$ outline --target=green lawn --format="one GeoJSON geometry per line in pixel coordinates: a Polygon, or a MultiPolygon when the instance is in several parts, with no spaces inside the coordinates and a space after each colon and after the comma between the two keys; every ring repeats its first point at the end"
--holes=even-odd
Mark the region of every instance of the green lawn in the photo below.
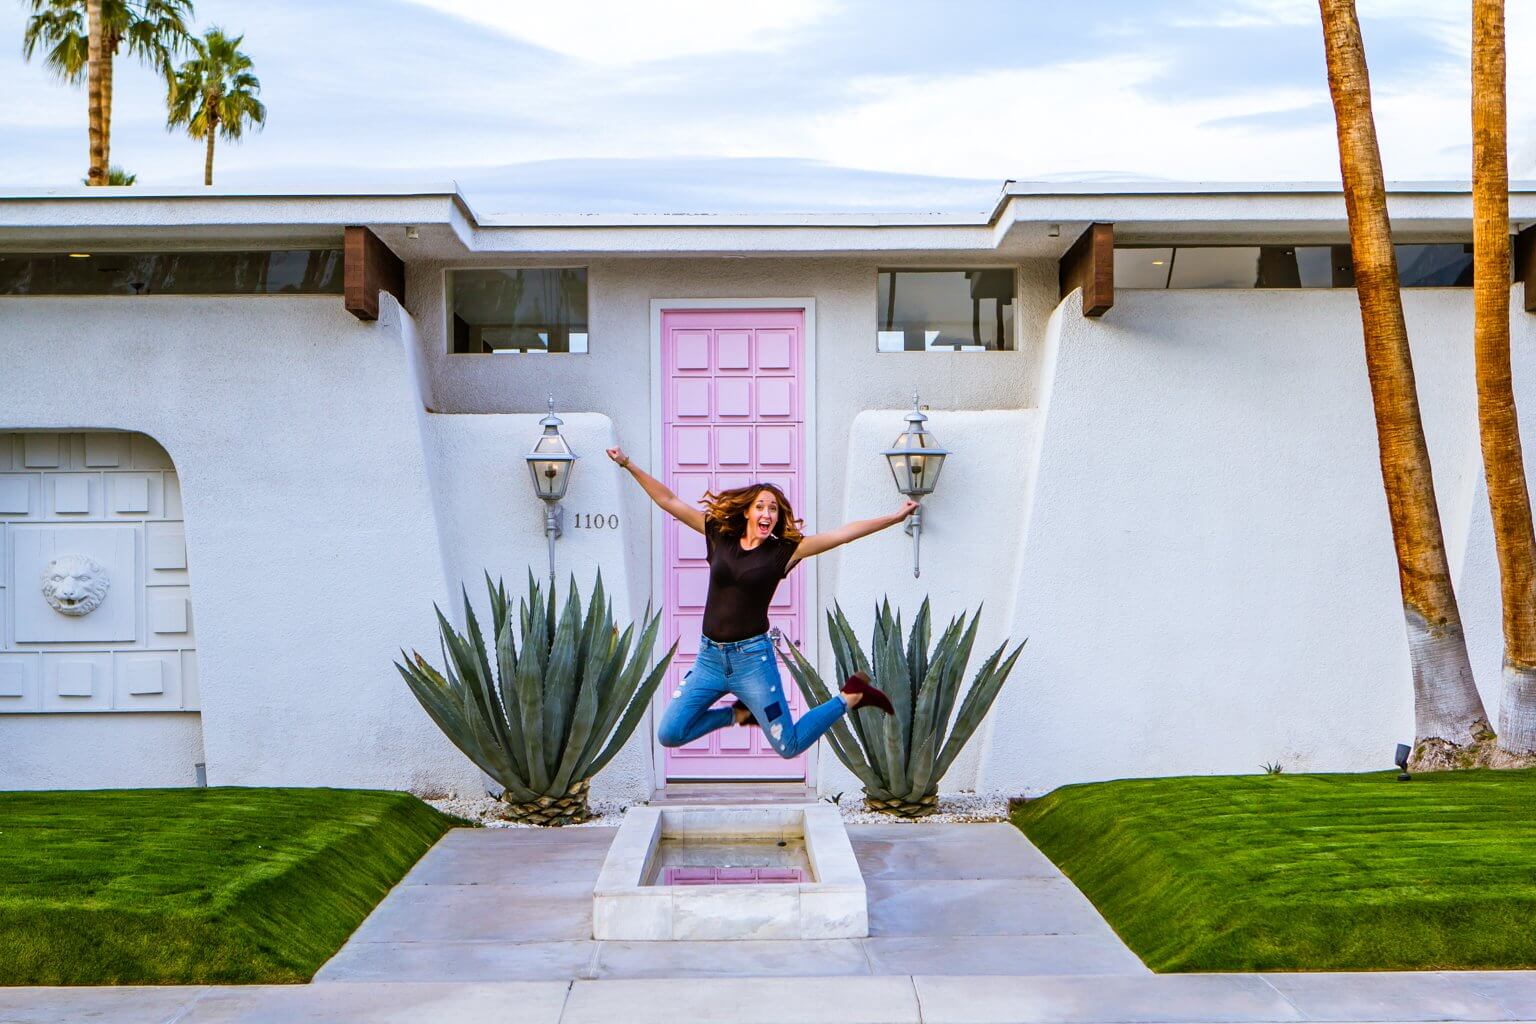
{"type": "Polygon", "coordinates": [[[341,944],[397,880],[454,823],[411,795],[377,791],[215,788],[205,789],[0,793],[0,985],[43,985],[304,982],[341,944]]]}
{"type": "Polygon", "coordinates": [[[1393,774],[1169,778],[1068,786],[1018,808],[1012,820],[1083,890],[1132,949],[1155,971],[1536,968],[1536,771],[1430,773],[1399,784],[1393,774]]]}

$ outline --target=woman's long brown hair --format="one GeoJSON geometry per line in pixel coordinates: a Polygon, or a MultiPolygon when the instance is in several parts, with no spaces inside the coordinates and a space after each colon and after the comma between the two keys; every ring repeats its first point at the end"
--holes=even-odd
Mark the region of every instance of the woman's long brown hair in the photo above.
{"type": "Polygon", "coordinates": [[[765,491],[773,495],[779,505],[779,516],[773,530],[773,536],[796,543],[803,539],[799,520],[795,518],[792,508],[783,491],[776,485],[764,482],[718,492],[706,492],[702,499],[707,523],[714,523],[720,531],[727,536],[740,537],[746,532],[747,514],[757,495],[765,491]]]}

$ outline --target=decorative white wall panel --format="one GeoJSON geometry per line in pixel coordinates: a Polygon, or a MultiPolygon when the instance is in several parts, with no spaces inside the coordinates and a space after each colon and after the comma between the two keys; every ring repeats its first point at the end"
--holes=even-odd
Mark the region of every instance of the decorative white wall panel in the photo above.
{"type": "Polygon", "coordinates": [[[11,597],[12,622],[11,637],[15,644],[132,642],[139,636],[137,607],[141,600],[137,553],[138,539],[132,527],[17,525],[7,527],[11,570],[5,585],[11,597]],[[87,613],[75,614],[58,604],[57,593],[52,601],[46,577],[55,565],[65,566],[80,562],[91,566],[90,574],[76,574],[91,592],[81,606],[87,613]],[[99,593],[99,604],[91,608],[99,593]]]}
{"type": "Polygon", "coordinates": [[[198,709],[194,625],[179,488],[170,459],[158,444],[141,433],[0,432],[0,714],[22,712],[188,711],[198,709]]]}

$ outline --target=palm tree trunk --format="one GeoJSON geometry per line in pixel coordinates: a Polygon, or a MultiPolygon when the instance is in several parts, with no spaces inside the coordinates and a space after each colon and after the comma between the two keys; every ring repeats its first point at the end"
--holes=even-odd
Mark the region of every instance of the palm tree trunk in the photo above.
{"type": "Polygon", "coordinates": [[[1341,167],[1368,372],[1377,427],[1379,454],[1398,565],[1415,693],[1416,767],[1449,767],[1463,761],[1492,736],[1487,717],[1473,679],[1443,541],[1427,445],[1423,431],[1386,204],[1385,184],[1373,119],[1369,80],[1354,0],[1320,0],[1329,83],[1335,113],[1341,167]]]}
{"type": "Polygon", "coordinates": [[[1472,33],[1473,219],[1475,346],[1479,429],[1501,579],[1505,651],[1499,735],[1501,748],[1516,754],[1536,754],[1536,532],[1533,528],[1512,379],[1509,312],[1510,277],[1504,0],[1474,0],[1472,33]]]}
{"type": "Polygon", "coordinates": [[[87,35],[88,47],[87,76],[89,155],[88,183],[93,186],[105,185],[107,179],[107,161],[105,123],[103,115],[104,42],[103,33],[102,0],[86,0],[87,35]]]}
{"type": "Polygon", "coordinates": [[[204,99],[206,115],[205,119],[206,127],[205,186],[213,186],[213,173],[215,138],[218,125],[217,105],[218,99],[217,94],[209,92],[204,99]]]}
{"type": "Polygon", "coordinates": [[[101,77],[102,159],[107,175],[102,183],[107,184],[110,179],[111,161],[110,157],[115,59],[121,41],[120,36],[104,36],[102,44],[101,77]]]}

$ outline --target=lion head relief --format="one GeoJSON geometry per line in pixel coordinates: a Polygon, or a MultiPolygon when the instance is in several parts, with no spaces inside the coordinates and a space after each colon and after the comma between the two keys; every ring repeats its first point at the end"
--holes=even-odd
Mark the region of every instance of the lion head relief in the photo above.
{"type": "Polygon", "coordinates": [[[70,553],[57,556],[48,565],[42,575],[42,593],[49,605],[61,614],[76,617],[88,615],[99,607],[105,598],[111,582],[105,567],[87,555],[70,553]]]}

